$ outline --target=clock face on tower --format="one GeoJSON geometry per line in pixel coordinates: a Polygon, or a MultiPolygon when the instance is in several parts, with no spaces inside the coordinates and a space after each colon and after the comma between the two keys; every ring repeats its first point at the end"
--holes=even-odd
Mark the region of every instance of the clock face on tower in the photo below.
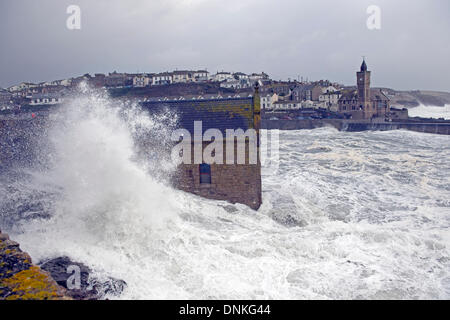
{"type": "Polygon", "coordinates": [[[358,79],[361,81],[363,81],[363,78],[358,79]]]}

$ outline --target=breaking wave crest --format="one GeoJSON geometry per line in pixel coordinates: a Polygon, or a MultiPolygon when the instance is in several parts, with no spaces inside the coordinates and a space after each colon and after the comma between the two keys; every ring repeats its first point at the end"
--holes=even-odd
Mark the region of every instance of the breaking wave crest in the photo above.
{"type": "Polygon", "coordinates": [[[86,92],[55,115],[49,127],[49,141],[41,141],[46,166],[24,170],[1,181],[2,224],[36,261],[65,255],[89,266],[97,275],[106,275],[125,280],[128,285],[120,298],[153,299],[222,299],[290,299],[415,298],[448,299],[450,295],[450,234],[450,186],[448,179],[450,168],[450,137],[402,131],[350,133],[327,128],[280,133],[280,171],[263,175],[263,205],[257,213],[245,206],[207,200],[173,189],[169,182],[174,170],[167,151],[171,115],[149,116],[134,106],[111,101],[102,94],[86,92]]]}

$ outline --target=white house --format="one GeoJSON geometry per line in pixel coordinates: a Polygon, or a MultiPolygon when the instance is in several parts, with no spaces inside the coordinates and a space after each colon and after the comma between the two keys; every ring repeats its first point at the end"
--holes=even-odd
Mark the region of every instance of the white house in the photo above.
{"type": "Polygon", "coordinates": [[[53,94],[36,94],[31,97],[30,105],[36,106],[39,105],[54,105],[62,103],[64,100],[63,98],[57,95],[53,94]]]}
{"type": "Polygon", "coordinates": [[[237,72],[233,74],[233,76],[235,79],[242,80],[248,80],[249,78],[250,77],[246,74],[241,72],[237,72]]]}
{"type": "Polygon", "coordinates": [[[334,91],[332,92],[328,92],[320,95],[319,98],[319,102],[322,103],[323,103],[323,105],[331,110],[338,109],[338,102],[342,95],[340,91],[334,91]]]}
{"type": "Polygon", "coordinates": [[[278,101],[278,94],[274,93],[268,93],[270,94],[260,96],[260,100],[261,108],[264,109],[270,110],[273,109],[273,104],[278,101]]]}
{"type": "Polygon", "coordinates": [[[175,71],[173,72],[172,73],[172,82],[175,83],[183,83],[192,82],[194,78],[193,72],[191,71],[175,71]]]}
{"type": "Polygon", "coordinates": [[[196,82],[204,82],[208,81],[209,77],[209,72],[205,70],[197,70],[199,71],[194,71],[193,75],[195,83],[196,82]]]}
{"type": "Polygon", "coordinates": [[[8,91],[13,92],[15,92],[25,90],[33,87],[37,87],[38,86],[32,83],[28,83],[24,82],[18,85],[14,86],[8,88],[8,91]]]}
{"type": "Polygon", "coordinates": [[[233,76],[232,74],[228,72],[222,72],[224,71],[216,73],[213,77],[213,81],[220,82],[225,81],[229,79],[233,80],[233,76]]]}
{"type": "Polygon", "coordinates": [[[7,90],[10,92],[16,92],[20,90],[21,90],[21,89],[20,85],[16,85],[9,87],[7,90]]]}
{"type": "Polygon", "coordinates": [[[288,100],[286,101],[277,101],[272,104],[274,110],[297,110],[302,108],[302,102],[298,101],[292,101],[288,100]]]}
{"type": "Polygon", "coordinates": [[[148,76],[143,74],[141,75],[137,75],[133,77],[133,87],[146,87],[150,85],[151,78],[148,76]]]}
{"type": "Polygon", "coordinates": [[[160,73],[155,75],[152,80],[152,85],[162,85],[169,84],[173,83],[173,77],[171,73],[166,72],[164,73],[160,73]]]}
{"type": "Polygon", "coordinates": [[[224,88],[239,89],[244,88],[248,88],[250,85],[248,80],[244,79],[238,80],[239,79],[230,78],[220,83],[220,87],[224,88]]]}

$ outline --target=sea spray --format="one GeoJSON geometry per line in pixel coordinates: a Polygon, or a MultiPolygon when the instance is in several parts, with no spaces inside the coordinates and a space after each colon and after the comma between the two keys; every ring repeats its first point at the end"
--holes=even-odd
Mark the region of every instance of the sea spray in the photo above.
{"type": "MultiPolygon", "coordinates": [[[[64,255],[88,265],[95,273],[125,280],[127,287],[120,298],[152,299],[269,299],[311,299],[396,299],[401,298],[446,299],[450,298],[450,220],[450,187],[448,183],[450,168],[450,142],[448,137],[403,131],[348,133],[328,128],[281,132],[279,167],[277,174],[265,174],[263,180],[263,204],[257,213],[246,206],[208,200],[174,190],[162,179],[154,177],[148,166],[142,166],[137,155],[133,131],[121,113],[112,111],[108,103],[87,103],[96,111],[82,116],[77,113],[60,129],[51,134],[55,148],[53,164],[45,173],[28,173],[25,180],[15,181],[17,201],[25,201],[36,189],[42,198],[51,193],[45,202],[52,213],[50,217],[25,219],[13,236],[36,261],[64,255]]],[[[150,120],[136,119],[140,123],[150,120]]],[[[156,159],[154,169],[160,165],[156,159]]]]}
{"type": "MultiPolygon", "coordinates": [[[[170,185],[170,179],[175,166],[171,165],[169,148],[168,131],[177,117],[169,113],[151,117],[139,108],[137,104],[113,101],[103,92],[90,89],[87,85],[82,85],[79,92],[64,105],[51,114],[46,124],[48,135],[40,137],[37,147],[41,149],[39,155],[39,165],[21,169],[23,178],[26,177],[27,195],[34,197],[40,189],[46,190],[40,193],[40,203],[46,203],[46,210],[43,221],[20,221],[25,232],[31,228],[50,228],[62,238],[78,242],[80,236],[95,243],[102,242],[108,244],[126,243],[127,238],[140,235],[144,238],[153,231],[163,229],[164,221],[176,212],[177,203],[170,185]],[[144,146],[147,153],[141,151],[144,146]]],[[[15,181],[17,186],[21,181],[15,181]]]]}

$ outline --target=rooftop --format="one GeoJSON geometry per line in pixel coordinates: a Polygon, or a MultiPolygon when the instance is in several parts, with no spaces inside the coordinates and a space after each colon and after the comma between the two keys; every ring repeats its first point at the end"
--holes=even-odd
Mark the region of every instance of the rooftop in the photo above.
{"type": "Polygon", "coordinates": [[[166,114],[172,111],[177,119],[177,128],[183,128],[187,130],[192,134],[194,133],[194,121],[202,121],[202,133],[211,128],[219,129],[224,135],[227,129],[241,129],[246,130],[253,127],[253,112],[252,107],[253,101],[252,97],[239,97],[223,98],[221,94],[213,97],[206,96],[202,98],[193,96],[189,99],[179,100],[147,101],[142,103],[143,107],[153,114],[166,114]]]}

